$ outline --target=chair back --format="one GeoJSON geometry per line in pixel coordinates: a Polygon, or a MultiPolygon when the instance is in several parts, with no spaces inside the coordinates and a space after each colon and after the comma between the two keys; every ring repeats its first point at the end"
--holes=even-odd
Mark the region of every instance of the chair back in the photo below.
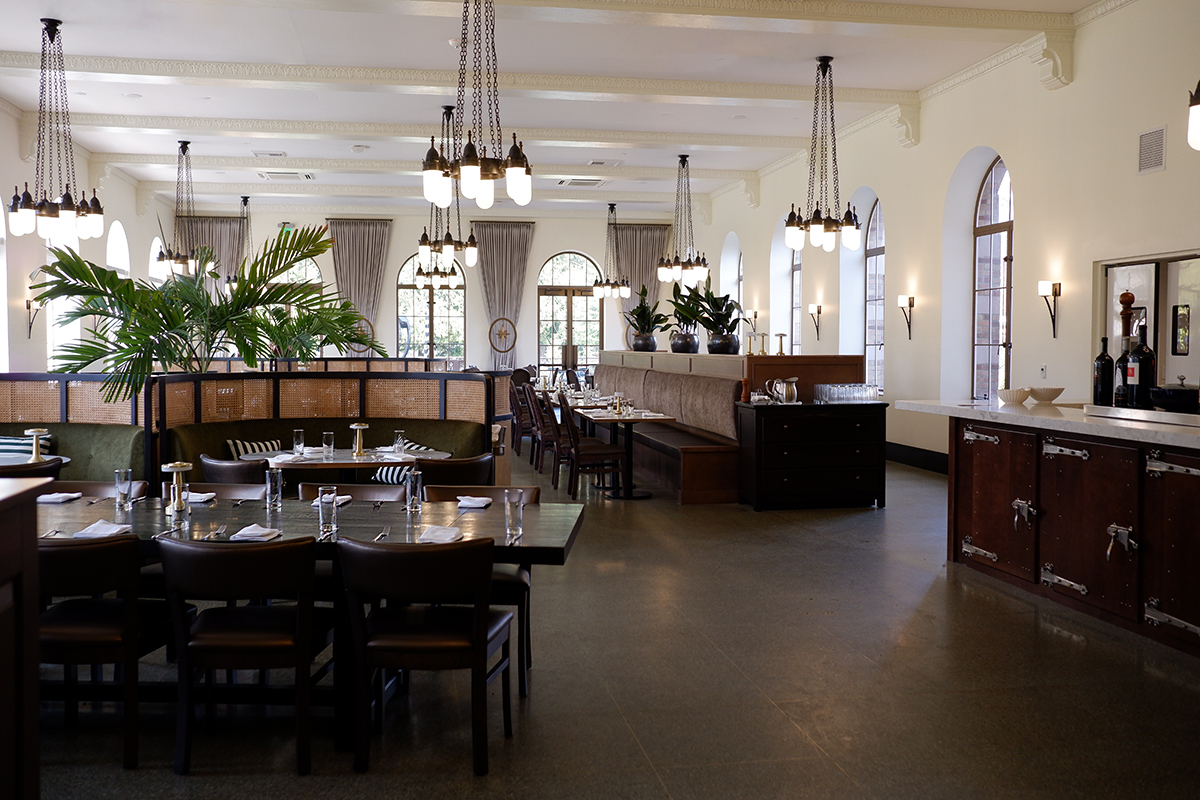
{"type": "MultiPolygon", "coordinates": [[[[55,493],[78,492],[91,497],[113,497],[117,495],[115,481],[69,481],[57,480],[38,489],[39,495],[55,493]]],[[[130,499],[144,497],[148,489],[148,481],[131,481],[130,499]]]]}
{"type": "Polygon", "coordinates": [[[562,426],[564,430],[566,442],[573,452],[578,450],[580,437],[579,431],[574,419],[574,415],[568,398],[565,393],[560,393],[559,398],[562,420],[562,426]]]}
{"type": "Polygon", "coordinates": [[[494,556],[494,542],[490,539],[473,539],[439,545],[380,544],[342,538],[338,543],[338,554],[346,590],[351,596],[351,606],[359,601],[368,602],[375,599],[423,604],[468,602],[486,607],[491,584],[494,556]]]}
{"type": "Polygon", "coordinates": [[[505,490],[517,488],[522,490],[522,504],[540,504],[540,488],[536,486],[476,486],[454,485],[425,485],[424,490],[424,500],[431,502],[443,502],[456,501],[459,495],[482,497],[489,497],[498,502],[503,502],[505,498],[505,490]]]}
{"type": "Polygon", "coordinates": [[[63,465],[62,459],[51,456],[40,462],[21,464],[0,465],[0,477],[7,478],[49,477],[57,479],[63,465]]]}
{"type": "Polygon", "coordinates": [[[565,434],[554,412],[554,405],[551,401],[549,392],[543,389],[541,401],[542,417],[545,437],[559,445],[567,445],[565,434]]]}
{"type": "Polygon", "coordinates": [[[416,468],[420,470],[423,484],[478,485],[489,485],[493,483],[493,457],[490,452],[475,457],[458,459],[416,459],[416,468]]]}
{"type": "MultiPolygon", "coordinates": [[[[405,485],[377,484],[337,484],[337,494],[352,496],[355,500],[368,501],[403,502],[407,497],[407,491],[405,485]]],[[[299,488],[299,500],[304,501],[311,501],[317,498],[319,487],[330,484],[308,483],[300,483],[299,488]]]]}
{"type": "Polygon", "coordinates": [[[514,368],[510,378],[512,385],[518,386],[529,383],[531,379],[531,374],[526,368],[514,368]]]}
{"type": "MultiPolygon", "coordinates": [[[[189,482],[189,491],[196,494],[214,492],[218,499],[241,500],[266,500],[266,487],[265,482],[253,483],[205,483],[189,482]]],[[[169,491],[164,491],[163,497],[169,497],[169,491]]],[[[170,484],[165,484],[168,489],[170,484]]]]}
{"type": "Polygon", "coordinates": [[[567,385],[576,390],[580,390],[581,386],[579,376],[575,369],[566,369],[566,381],[567,385]]]}
{"type": "Polygon", "coordinates": [[[525,404],[529,410],[531,425],[540,438],[544,430],[542,411],[541,406],[534,389],[532,383],[525,383],[520,388],[525,396],[525,404]]]}
{"type": "Polygon", "coordinates": [[[158,540],[169,597],[173,599],[233,600],[249,598],[294,598],[311,603],[313,587],[315,541],[311,536],[274,542],[210,542],[184,541],[166,538],[158,540]]]}
{"type": "Polygon", "coordinates": [[[513,384],[510,384],[510,406],[513,417],[519,420],[523,427],[529,427],[531,424],[531,411],[528,404],[528,400],[523,389],[513,384]]]}
{"type": "Polygon", "coordinates": [[[95,595],[115,590],[127,596],[136,596],[139,561],[139,538],[131,533],[116,536],[94,539],[39,539],[38,545],[39,591],[43,597],[95,595]]]}
{"type": "Polygon", "coordinates": [[[205,481],[221,483],[265,483],[265,472],[268,467],[266,460],[254,460],[250,461],[213,459],[206,454],[201,453],[199,457],[205,481]]]}

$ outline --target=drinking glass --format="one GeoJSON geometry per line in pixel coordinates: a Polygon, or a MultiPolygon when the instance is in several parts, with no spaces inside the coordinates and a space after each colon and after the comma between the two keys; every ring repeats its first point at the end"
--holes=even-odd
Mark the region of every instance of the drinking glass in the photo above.
{"type": "Polygon", "coordinates": [[[191,510],[189,501],[190,489],[190,484],[186,482],[180,485],[173,483],[171,485],[171,504],[173,508],[179,509],[176,513],[183,516],[190,515],[191,510]]]}
{"type": "Polygon", "coordinates": [[[266,497],[268,510],[277,510],[282,508],[283,474],[281,468],[268,468],[266,471],[266,497]]]}
{"type": "Polygon", "coordinates": [[[332,458],[334,449],[334,433],[326,430],[322,435],[322,454],[324,459],[328,460],[332,458]]]}
{"type": "Polygon", "coordinates": [[[318,490],[319,529],[322,536],[331,536],[337,532],[337,486],[321,486],[318,490]]]}
{"type": "Polygon", "coordinates": [[[128,510],[132,507],[131,498],[132,468],[115,469],[116,507],[120,510],[128,510]]]}
{"type": "Polygon", "coordinates": [[[394,433],[394,437],[393,452],[402,456],[405,452],[405,430],[396,430],[394,433]]]}
{"type": "Polygon", "coordinates": [[[293,453],[297,456],[302,456],[304,452],[304,433],[303,429],[293,429],[293,453]]]}
{"type": "Polygon", "coordinates": [[[504,490],[505,502],[506,544],[520,539],[522,535],[523,499],[523,490],[519,488],[509,488],[504,490]]]}
{"type": "Polygon", "coordinates": [[[414,467],[409,472],[406,479],[407,499],[407,510],[411,513],[420,513],[421,509],[422,473],[414,467]]]}

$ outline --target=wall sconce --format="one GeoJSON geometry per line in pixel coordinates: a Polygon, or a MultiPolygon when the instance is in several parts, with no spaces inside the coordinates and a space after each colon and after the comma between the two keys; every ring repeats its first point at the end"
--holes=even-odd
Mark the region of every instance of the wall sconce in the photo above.
{"type": "Polygon", "coordinates": [[[1190,94],[1189,107],[1188,142],[1191,147],[1196,150],[1200,150],[1200,83],[1198,83],[1196,91],[1190,94]]]}
{"type": "Polygon", "coordinates": [[[1042,297],[1045,301],[1051,318],[1053,338],[1057,338],[1057,305],[1058,299],[1061,294],[1061,283],[1046,281],[1038,281],[1038,295],[1042,297]]]}
{"type": "Polygon", "coordinates": [[[912,340],[912,310],[915,305],[915,296],[899,295],[897,299],[897,306],[901,309],[906,321],[908,333],[908,339],[912,340]]]}
{"type": "Polygon", "coordinates": [[[820,319],[822,307],[817,304],[808,304],[808,312],[811,318],[813,319],[816,331],[816,337],[819,342],[820,338],[820,319]]]}
{"type": "Polygon", "coordinates": [[[27,299],[26,304],[28,321],[27,332],[27,338],[32,339],[32,328],[35,320],[41,309],[41,304],[31,299],[27,299]]]}

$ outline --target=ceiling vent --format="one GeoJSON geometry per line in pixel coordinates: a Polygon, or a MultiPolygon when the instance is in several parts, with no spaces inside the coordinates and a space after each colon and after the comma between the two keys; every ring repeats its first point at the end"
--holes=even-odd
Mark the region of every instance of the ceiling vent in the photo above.
{"type": "Polygon", "coordinates": [[[315,181],[315,173],[291,171],[259,171],[255,174],[262,180],[278,182],[302,182],[315,181]]]}
{"type": "Polygon", "coordinates": [[[599,167],[614,167],[623,163],[619,160],[592,160],[588,162],[588,166],[599,167]]]}
{"type": "Polygon", "coordinates": [[[1165,126],[1160,128],[1142,133],[1139,137],[1138,166],[1139,174],[1151,173],[1165,170],[1165,126]]]}
{"type": "Polygon", "coordinates": [[[274,151],[256,150],[252,152],[253,156],[259,158],[283,158],[287,157],[287,153],[283,151],[274,151]]]}
{"type": "Polygon", "coordinates": [[[606,184],[606,180],[591,178],[571,178],[569,179],[559,180],[556,185],[561,186],[579,188],[597,188],[606,184]]]}

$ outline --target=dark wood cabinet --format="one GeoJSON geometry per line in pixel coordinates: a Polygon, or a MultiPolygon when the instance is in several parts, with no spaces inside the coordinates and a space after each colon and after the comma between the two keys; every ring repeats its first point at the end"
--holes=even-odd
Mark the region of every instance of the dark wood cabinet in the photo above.
{"type": "Polygon", "coordinates": [[[1200,574],[1200,526],[1197,520],[1197,498],[1200,494],[1200,454],[1152,450],[1147,453],[1144,482],[1143,532],[1138,539],[1143,563],[1143,619],[1163,636],[1192,645],[1200,644],[1200,593],[1195,577],[1200,574]]]}
{"type": "Polygon", "coordinates": [[[795,508],[885,506],[885,477],[886,403],[804,405],[755,405],[738,402],[739,456],[739,500],[757,510],[795,508]]]}

